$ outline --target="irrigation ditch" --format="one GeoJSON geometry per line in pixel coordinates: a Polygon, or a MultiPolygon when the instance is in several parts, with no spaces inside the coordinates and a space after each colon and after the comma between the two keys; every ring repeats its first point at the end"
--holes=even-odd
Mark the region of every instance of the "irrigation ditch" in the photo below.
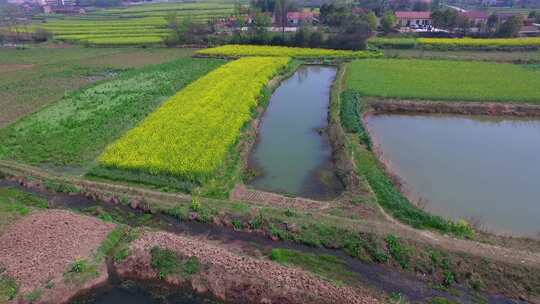
{"type": "MultiPolygon", "coordinates": [[[[463,286],[456,286],[451,290],[439,290],[432,288],[429,283],[410,273],[397,271],[377,264],[369,263],[353,258],[341,251],[327,248],[317,248],[289,241],[274,240],[263,235],[192,221],[180,221],[175,217],[164,214],[151,214],[128,206],[95,200],[79,194],[55,193],[40,188],[25,188],[15,181],[0,180],[0,187],[11,187],[32,193],[47,200],[50,209],[61,209],[98,217],[111,216],[116,223],[126,225],[135,229],[155,229],[181,236],[185,236],[240,249],[245,255],[269,257],[275,248],[291,250],[313,255],[333,256],[343,261],[348,272],[354,273],[355,280],[351,283],[370,288],[375,293],[382,291],[387,294],[399,294],[411,301],[428,302],[435,298],[444,298],[461,303],[475,303],[485,301],[489,303],[527,303],[522,301],[510,299],[498,294],[484,294],[463,286]]],[[[115,264],[113,257],[109,257],[107,265],[109,281],[78,292],[75,298],[81,301],[92,298],[94,292],[98,294],[117,288],[124,282],[132,280],[147,290],[160,290],[159,285],[164,283],[156,279],[154,271],[147,269],[141,270],[139,264],[122,265],[122,263],[115,264]]],[[[197,291],[197,281],[166,281],[160,293],[167,294],[192,293],[197,291]]],[[[248,294],[237,293],[235,297],[235,303],[250,303],[254,300],[248,294]]],[[[202,298],[211,298],[217,295],[207,294],[207,289],[201,287],[202,298]]]]}

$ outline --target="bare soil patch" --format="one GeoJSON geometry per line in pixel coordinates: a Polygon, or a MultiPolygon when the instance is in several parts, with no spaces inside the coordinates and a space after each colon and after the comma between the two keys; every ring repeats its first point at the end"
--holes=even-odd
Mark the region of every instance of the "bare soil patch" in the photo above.
{"type": "Polygon", "coordinates": [[[286,208],[293,208],[309,210],[323,210],[329,208],[330,204],[327,202],[318,201],[305,198],[295,197],[289,197],[274,193],[251,189],[249,189],[244,185],[238,184],[231,194],[231,199],[259,203],[265,203],[274,206],[286,208]]]}
{"type": "MultiPolygon", "coordinates": [[[[42,300],[47,298],[56,303],[63,302],[59,300],[69,298],[76,290],[72,287],[65,286],[63,275],[76,259],[89,259],[94,252],[116,225],[104,222],[99,219],[75,214],[68,211],[52,210],[32,214],[14,223],[0,238],[0,256],[1,266],[5,268],[6,274],[15,279],[19,285],[19,296],[39,289],[43,290],[42,300]],[[55,287],[46,289],[47,285],[55,287]]],[[[102,282],[107,279],[107,271],[99,271],[102,275],[94,281],[102,282]]]]}
{"type": "Polygon", "coordinates": [[[203,240],[162,232],[145,232],[140,238],[131,244],[131,254],[126,261],[116,267],[118,272],[122,277],[134,277],[142,279],[155,279],[158,273],[152,269],[150,250],[156,246],[172,250],[182,256],[198,258],[204,266],[200,273],[183,281],[173,277],[166,277],[169,283],[180,285],[186,282],[199,292],[210,292],[219,299],[237,303],[368,303],[377,303],[381,302],[370,291],[354,288],[337,286],[329,282],[317,278],[299,269],[286,267],[267,260],[259,259],[234,253],[216,244],[209,244],[207,240],[203,240]]]}

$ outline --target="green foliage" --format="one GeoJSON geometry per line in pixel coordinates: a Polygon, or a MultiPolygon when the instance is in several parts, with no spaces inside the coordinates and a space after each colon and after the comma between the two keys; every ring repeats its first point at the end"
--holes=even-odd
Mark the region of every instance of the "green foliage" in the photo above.
{"type": "Polygon", "coordinates": [[[77,193],[79,192],[78,188],[68,183],[52,181],[53,180],[46,180],[44,184],[44,185],[48,190],[59,193],[77,193]]]}
{"type": "Polygon", "coordinates": [[[361,121],[361,110],[363,106],[361,102],[361,96],[359,92],[352,90],[346,90],[341,93],[340,101],[340,115],[341,123],[345,131],[351,133],[357,133],[359,137],[363,144],[370,148],[371,148],[371,141],[368,134],[364,128],[361,121]]]}
{"type": "Polygon", "coordinates": [[[48,207],[47,201],[32,194],[28,193],[12,188],[0,188],[0,225],[11,217],[16,216],[23,216],[28,214],[34,207],[39,209],[48,207]]]}
{"type": "Polygon", "coordinates": [[[271,250],[270,258],[274,261],[283,264],[297,266],[314,273],[329,280],[336,281],[353,281],[357,280],[357,275],[347,270],[347,265],[343,260],[337,257],[329,255],[308,253],[289,249],[275,248],[271,250]]]}
{"type": "Polygon", "coordinates": [[[185,259],[180,258],[175,252],[169,249],[164,249],[156,246],[151,249],[151,265],[154,269],[158,271],[158,279],[164,279],[168,276],[173,275],[185,276],[189,276],[193,275],[197,273],[201,270],[201,265],[199,261],[196,257],[189,257],[185,259]]]}
{"type": "Polygon", "coordinates": [[[74,273],[82,273],[88,269],[88,262],[84,260],[76,260],[70,267],[70,268],[69,272],[74,273]]]}
{"type": "Polygon", "coordinates": [[[158,271],[158,277],[161,279],[165,279],[168,275],[181,273],[181,262],[179,258],[175,252],[171,250],[167,249],[163,249],[156,246],[151,249],[151,265],[154,269],[158,271]]]}
{"type": "Polygon", "coordinates": [[[43,292],[43,290],[38,288],[28,293],[24,296],[25,300],[31,303],[33,303],[39,300],[43,292]]]}
{"type": "Polygon", "coordinates": [[[385,38],[375,37],[377,38],[372,38],[368,40],[368,45],[373,46],[384,49],[411,49],[416,47],[416,39],[412,38],[385,38]]]}
{"type": "Polygon", "coordinates": [[[138,229],[134,229],[132,228],[127,231],[123,236],[121,240],[117,243],[116,247],[113,251],[113,258],[115,262],[119,263],[124,261],[129,256],[131,252],[130,251],[129,244],[133,241],[137,239],[139,237],[140,233],[138,229]]]}
{"type": "Polygon", "coordinates": [[[15,298],[18,292],[19,288],[18,284],[17,283],[14,279],[9,277],[5,274],[3,274],[1,270],[0,273],[0,302],[6,302],[15,298]]]}
{"type": "Polygon", "coordinates": [[[410,265],[411,253],[411,248],[410,248],[403,244],[397,236],[389,234],[386,238],[387,247],[391,255],[398,263],[403,269],[408,269],[410,265]]]}
{"type": "Polygon", "coordinates": [[[373,96],[389,98],[468,101],[482,101],[527,102],[536,103],[540,102],[540,90],[534,89],[540,86],[540,71],[510,64],[478,62],[427,60],[385,59],[381,60],[368,59],[355,61],[350,64],[347,75],[347,85],[349,89],[355,89],[365,96],[373,96]]]}
{"type": "Polygon", "coordinates": [[[95,263],[100,263],[104,261],[105,257],[111,254],[116,247],[126,235],[128,235],[130,228],[126,226],[119,226],[109,233],[106,239],[102,242],[100,246],[95,253],[94,258],[95,263]]]}
{"type": "Polygon", "coordinates": [[[220,65],[223,61],[215,60],[197,60],[186,58],[165,64],[153,66],[139,70],[125,72],[117,79],[100,83],[67,95],[55,104],[23,119],[0,131],[0,158],[9,158],[33,164],[41,164],[46,163],[59,166],[69,165],[71,166],[84,165],[95,159],[108,143],[127,130],[133,127],[150,112],[154,110],[164,99],[200,76],[220,65]]]}

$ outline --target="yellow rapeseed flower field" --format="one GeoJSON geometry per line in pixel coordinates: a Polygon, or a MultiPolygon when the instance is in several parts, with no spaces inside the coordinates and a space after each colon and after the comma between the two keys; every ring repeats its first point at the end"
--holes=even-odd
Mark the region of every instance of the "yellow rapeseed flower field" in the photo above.
{"type": "Polygon", "coordinates": [[[115,142],[108,146],[98,160],[102,165],[124,169],[142,170],[154,174],[164,173],[182,177],[191,181],[202,181],[211,176],[213,172],[221,166],[225,160],[230,147],[236,143],[243,125],[251,119],[252,109],[256,106],[262,90],[271,78],[289,63],[290,58],[274,57],[247,57],[226,64],[204,76],[181,91],[167,101],[140,124],[115,142]]]}
{"type": "Polygon", "coordinates": [[[243,45],[226,45],[213,48],[198,50],[196,54],[212,56],[228,56],[232,57],[253,56],[274,56],[283,57],[306,58],[347,58],[354,59],[380,57],[382,54],[378,52],[361,51],[341,50],[307,48],[275,46],[243,45]]]}

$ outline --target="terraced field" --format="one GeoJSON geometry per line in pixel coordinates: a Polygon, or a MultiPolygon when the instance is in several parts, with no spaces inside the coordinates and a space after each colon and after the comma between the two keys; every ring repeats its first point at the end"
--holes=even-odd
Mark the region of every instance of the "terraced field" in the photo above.
{"type": "Polygon", "coordinates": [[[233,15],[234,6],[232,2],[201,2],[199,3],[163,3],[138,5],[125,8],[106,9],[89,12],[85,15],[76,16],[54,15],[45,15],[38,17],[35,23],[19,30],[32,32],[40,28],[53,32],[55,40],[77,42],[98,45],[129,45],[154,44],[161,43],[163,39],[170,31],[167,27],[166,17],[174,13],[181,18],[188,18],[195,22],[206,22],[213,19],[221,19],[233,15]]]}

